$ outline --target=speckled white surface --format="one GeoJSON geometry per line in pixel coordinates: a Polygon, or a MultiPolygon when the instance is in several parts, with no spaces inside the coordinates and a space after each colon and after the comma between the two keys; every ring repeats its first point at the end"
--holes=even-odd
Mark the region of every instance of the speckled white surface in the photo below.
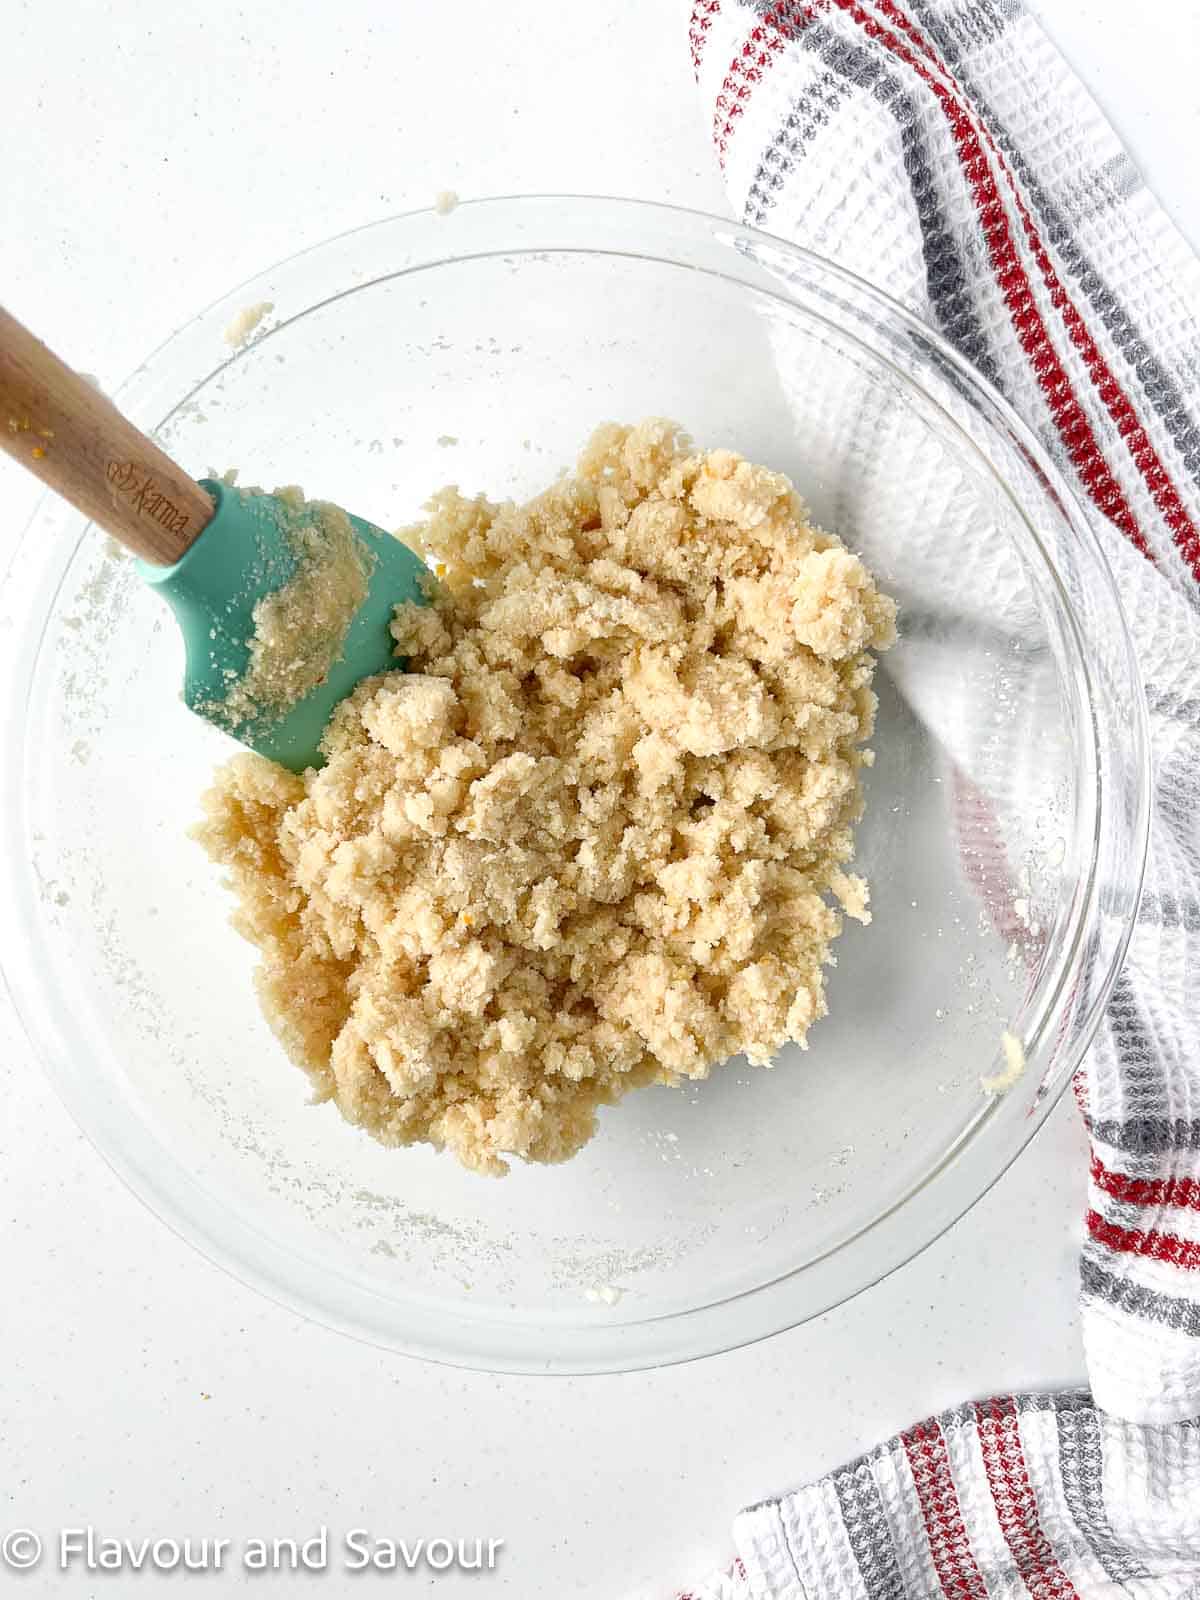
{"type": "MultiPolygon", "coordinates": [[[[1084,1193],[1084,1140],[1072,1105],[1065,1101],[1018,1165],[968,1218],[914,1264],[837,1313],[759,1346],[687,1367],[611,1379],[533,1380],[469,1375],[392,1357],[306,1324],[231,1281],[167,1232],[118,1184],[55,1100],[0,994],[0,1193],[6,1286],[0,1300],[0,1529],[87,1523],[113,1535],[305,1536],[321,1524],[408,1536],[483,1534],[507,1541],[494,1576],[437,1580],[441,1600],[483,1592],[529,1600],[658,1600],[729,1553],[728,1522],[739,1505],[826,1467],[930,1409],[998,1388],[1077,1381],[1083,1371],[1074,1302],[1075,1252],[1084,1193]]],[[[0,276],[7,304],[78,363],[112,384],[199,306],[274,260],[347,227],[456,192],[464,196],[525,190],[620,192],[720,210],[723,198],[689,81],[682,0],[532,0],[396,7],[379,0],[262,0],[246,9],[218,0],[203,11],[134,0],[63,9],[3,0],[6,124],[0,276]]],[[[1107,106],[1158,193],[1193,240],[1200,240],[1200,204],[1186,157],[1200,134],[1200,26],[1180,9],[1127,12],[1114,0],[1041,0],[1038,10],[1107,106]]],[[[30,488],[5,462],[0,470],[0,566],[34,501],[30,488]]],[[[24,1594],[117,1592],[79,1573],[67,1587],[47,1563],[22,1580],[24,1594]]],[[[235,1567],[207,1588],[282,1590],[286,1578],[248,1577],[235,1567]]],[[[359,1592],[333,1562],[318,1591],[359,1592]]],[[[391,1579],[428,1591],[430,1578],[391,1579]]]]}

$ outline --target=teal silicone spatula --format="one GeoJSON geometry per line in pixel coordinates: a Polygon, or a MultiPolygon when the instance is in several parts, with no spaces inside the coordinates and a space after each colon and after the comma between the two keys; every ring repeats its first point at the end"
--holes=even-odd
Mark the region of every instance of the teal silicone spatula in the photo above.
{"type": "MultiPolygon", "coordinates": [[[[140,574],[169,603],[183,632],[186,654],[184,700],[194,710],[230,730],[220,707],[249,667],[257,604],[294,578],[300,563],[288,531],[296,528],[297,510],[271,495],[236,490],[221,482],[192,479],[84,378],[71,369],[6,312],[0,308],[0,442],[7,452],[137,556],[140,574]]],[[[410,548],[353,514],[349,521],[365,549],[367,592],[323,681],[287,710],[237,720],[231,730],[245,744],[296,772],[321,764],[320,741],[333,708],[363,678],[399,667],[389,627],[395,605],[405,600],[425,601],[427,569],[410,548]]]]}

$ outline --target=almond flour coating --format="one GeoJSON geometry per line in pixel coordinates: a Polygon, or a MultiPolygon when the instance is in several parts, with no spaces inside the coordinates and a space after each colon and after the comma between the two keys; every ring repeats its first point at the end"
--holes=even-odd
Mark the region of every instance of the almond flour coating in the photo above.
{"type": "Polygon", "coordinates": [[[344,1116],[389,1145],[428,1141],[477,1171],[502,1174],[510,1155],[551,1163],[573,1155],[595,1131],[595,1110],[636,1085],[698,1079],[735,1054],[763,1064],[826,1012],[822,970],[845,913],[868,921],[866,884],[848,871],[875,708],[872,651],[893,641],[895,607],[838,539],[813,527],[787,479],[724,450],[696,453],[673,423],[653,419],[635,427],[601,426],[584,449],[576,472],[523,507],[440,491],[424,524],[404,532],[441,578],[431,606],[399,606],[393,630],[409,669],[365,681],[338,710],[325,736],[326,767],[297,777],[256,755],[241,754],[220,772],[197,837],[228,870],[240,903],[235,923],[262,951],[258,980],[264,1009],[285,1047],[344,1116]]]}
{"type": "Polygon", "coordinates": [[[249,658],[244,675],[232,683],[224,699],[204,709],[211,719],[236,734],[262,717],[279,718],[322,683],[341,654],[350,626],[367,595],[374,558],[343,509],[328,501],[307,501],[299,487],[289,486],[274,490],[284,536],[296,561],[296,571],[284,585],[258,600],[253,609],[254,632],[249,641],[249,658]]]}

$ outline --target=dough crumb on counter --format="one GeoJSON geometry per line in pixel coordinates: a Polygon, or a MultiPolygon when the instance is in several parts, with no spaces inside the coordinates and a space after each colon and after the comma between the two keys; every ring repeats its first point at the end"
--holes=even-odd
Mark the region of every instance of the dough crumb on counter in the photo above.
{"type": "Polygon", "coordinates": [[[734,1055],[765,1065],[788,1039],[801,1044],[826,1009],[823,970],[845,914],[869,921],[867,886],[849,867],[875,710],[873,652],[893,642],[895,606],[838,538],[813,526],[789,480],[728,450],[697,451],[675,423],[600,426],[569,475],[523,506],[443,489],[427,504],[428,520],[401,533],[440,577],[429,605],[399,605],[392,630],[408,669],[365,680],[336,711],[324,738],[325,767],[298,777],[257,755],[242,753],[219,772],[196,835],[237,891],[236,927],[261,950],[258,987],[271,1026],[322,1097],[387,1145],[430,1142],[480,1173],[503,1174],[511,1157],[550,1163],[574,1155],[596,1130],[596,1110],[638,1085],[699,1079],[734,1055]]]}

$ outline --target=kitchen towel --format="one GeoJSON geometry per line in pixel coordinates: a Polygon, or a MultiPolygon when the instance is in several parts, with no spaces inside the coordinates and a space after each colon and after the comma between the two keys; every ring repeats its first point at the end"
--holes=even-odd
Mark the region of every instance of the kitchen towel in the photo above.
{"type": "Polygon", "coordinates": [[[902,1600],[905,1596],[1029,1594],[1048,1600],[1121,1589],[1163,1597],[1200,1587],[1200,1324],[1200,320],[1200,263],[1157,203],[1088,92],[1018,0],[693,0],[691,57],[732,204],[745,222],[815,250],[870,280],[942,332],[1016,407],[1062,469],[1109,556],[1136,641],[1148,701],[1154,769],[1151,850],[1145,893],[1124,970],[1077,1085],[1092,1151],[1081,1270],[1082,1317],[1091,1393],[993,1398],[926,1421],[816,1484],[742,1512],[735,1526],[739,1563],[693,1592],[696,1599],[902,1600]]]}
{"type": "Polygon", "coordinates": [[[1146,1600],[1194,1597],[1200,1584],[1200,1424],[1138,1425],[1101,1412],[1083,1392],[1005,1397],[963,1406],[923,1422],[821,1480],[743,1511],[733,1526],[739,1556],[733,1567],[682,1595],[683,1600],[936,1600],[1000,1600],[1006,1596],[1059,1600],[1128,1594],[1146,1600]]]}

